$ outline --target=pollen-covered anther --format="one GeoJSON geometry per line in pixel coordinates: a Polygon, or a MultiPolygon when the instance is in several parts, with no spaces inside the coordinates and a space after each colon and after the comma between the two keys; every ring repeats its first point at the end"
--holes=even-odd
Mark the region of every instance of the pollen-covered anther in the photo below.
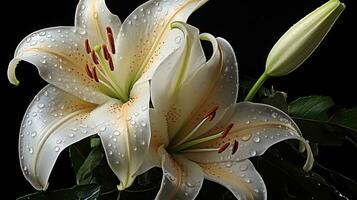
{"type": "Polygon", "coordinates": [[[91,52],[91,57],[93,62],[97,65],[99,64],[98,59],[95,53],[95,52],[94,48],[91,52]]]}
{"type": "Polygon", "coordinates": [[[222,134],[222,138],[225,138],[233,127],[234,125],[235,124],[231,123],[226,127],[225,126],[224,132],[222,134]]]}
{"type": "Polygon", "coordinates": [[[109,60],[110,56],[111,57],[108,50],[107,45],[104,44],[102,45],[103,53],[105,60],[109,60]]]}
{"type": "Polygon", "coordinates": [[[91,52],[91,48],[89,42],[88,38],[87,40],[86,38],[84,45],[87,55],[88,54],[92,53],[91,52]]]}
{"type": "Polygon", "coordinates": [[[239,144],[237,140],[235,140],[232,148],[232,155],[236,153],[238,149],[238,144],[239,144]]]}
{"type": "Polygon", "coordinates": [[[111,71],[114,71],[114,65],[111,57],[110,56],[108,60],[109,66],[111,71]]]}
{"type": "Polygon", "coordinates": [[[230,143],[227,143],[225,144],[221,147],[219,148],[218,153],[222,153],[223,152],[229,147],[230,143]]]}
{"type": "Polygon", "coordinates": [[[93,76],[89,68],[89,66],[87,62],[84,67],[85,70],[87,75],[92,79],[93,79],[93,76]]]}
{"type": "Polygon", "coordinates": [[[99,83],[99,81],[96,70],[96,67],[93,67],[92,70],[92,75],[95,81],[99,83]]]}
{"type": "Polygon", "coordinates": [[[209,118],[209,121],[212,121],[216,115],[216,111],[217,111],[219,107],[217,106],[213,106],[215,107],[210,108],[208,112],[207,113],[204,118],[209,118]]]}
{"type": "Polygon", "coordinates": [[[117,53],[115,51],[115,46],[113,34],[112,29],[109,27],[106,28],[107,32],[107,35],[108,41],[112,54],[113,54],[117,53]]]}

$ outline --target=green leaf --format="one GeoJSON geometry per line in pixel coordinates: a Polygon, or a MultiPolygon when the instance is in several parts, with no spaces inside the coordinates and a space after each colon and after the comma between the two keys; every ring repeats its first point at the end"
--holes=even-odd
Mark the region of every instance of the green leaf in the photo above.
{"type": "Polygon", "coordinates": [[[357,106],[349,110],[341,110],[334,115],[329,121],[334,124],[336,124],[346,128],[348,128],[356,132],[357,132],[357,106]]]}
{"type": "Polygon", "coordinates": [[[63,189],[50,192],[39,192],[21,197],[16,200],[64,200],[64,199],[68,200],[77,199],[94,200],[98,198],[101,191],[101,186],[99,185],[94,184],[91,184],[87,185],[80,185],[67,189],[63,189]]]}
{"type": "Polygon", "coordinates": [[[72,167],[75,173],[77,174],[80,168],[84,162],[85,160],[85,155],[82,154],[78,148],[74,145],[69,147],[69,154],[71,159],[72,165],[72,167]]]}
{"type": "Polygon", "coordinates": [[[307,119],[324,120],[328,120],[329,117],[328,114],[329,109],[335,105],[335,104],[331,97],[325,96],[310,96],[306,97],[303,97],[296,100],[289,104],[289,112],[291,116],[296,117],[307,119]]]}
{"type": "Polygon", "coordinates": [[[331,97],[323,96],[309,96],[307,97],[303,97],[296,100],[289,104],[289,114],[299,126],[304,136],[312,142],[324,145],[334,146],[341,145],[347,140],[357,147],[357,108],[349,110],[340,110],[335,114],[331,113],[333,110],[334,102],[331,97]]]}
{"type": "Polygon", "coordinates": [[[103,154],[102,147],[100,146],[96,146],[98,147],[92,149],[88,156],[85,160],[83,164],[78,171],[78,172],[76,175],[77,183],[80,184],[86,184],[91,183],[91,181],[93,177],[93,172],[95,168],[99,166],[104,156],[103,154]]]}

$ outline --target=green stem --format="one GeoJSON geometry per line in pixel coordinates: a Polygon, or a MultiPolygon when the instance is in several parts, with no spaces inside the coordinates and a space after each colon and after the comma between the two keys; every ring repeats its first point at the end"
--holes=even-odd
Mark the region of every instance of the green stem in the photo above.
{"type": "Polygon", "coordinates": [[[251,101],[257,92],[268,78],[270,77],[264,72],[257,81],[251,89],[247,96],[246,95],[245,101],[251,101]]]}

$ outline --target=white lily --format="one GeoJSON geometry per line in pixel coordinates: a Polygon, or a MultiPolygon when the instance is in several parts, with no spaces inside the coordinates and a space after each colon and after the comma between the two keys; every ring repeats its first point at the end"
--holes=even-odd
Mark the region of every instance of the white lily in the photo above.
{"type": "Polygon", "coordinates": [[[113,15],[107,8],[104,0],[80,0],[76,11],[74,27],[56,27],[44,29],[33,33],[26,37],[17,47],[14,58],[9,64],[8,77],[11,83],[19,84],[15,74],[15,68],[20,60],[28,61],[38,68],[40,76],[49,83],[35,98],[27,110],[20,129],[19,148],[20,164],[26,179],[38,190],[46,190],[50,173],[60,152],[70,145],[94,134],[99,134],[104,148],[109,165],[121,182],[118,188],[123,189],[131,185],[135,177],[133,175],[142,163],[150,142],[149,107],[150,92],[148,81],[158,64],[178,46],[177,41],[182,34],[180,31],[171,31],[169,25],[174,21],[185,21],[191,13],[203,4],[207,0],[183,0],[177,1],[153,0],[139,6],[122,24],[117,16],[113,15]]]}
{"type": "Polygon", "coordinates": [[[155,199],[194,199],[197,195],[205,178],[224,185],[239,199],[267,199],[267,194],[264,182],[248,158],[262,154],[272,145],[287,139],[296,139],[304,143],[308,153],[304,169],[311,170],[313,159],[310,147],[302,137],[299,129],[289,116],[277,109],[268,105],[245,102],[235,104],[238,91],[238,71],[236,59],[233,49],[228,42],[221,38],[215,38],[211,35],[205,33],[200,35],[196,28],[180,22],[174,22],[171,27],[181,29],[185,36],[185,43],[166,59],[158,68],[152,79],[152,100],[154,108],[150,110],[150,115],[152,134],[149,155],[143,164],[140,173],[152,167],[163,167],[163,177],[161,187],[155,199]],[[211,42],[213,47],[213,55],[207,62],[199,39],[211,42]]]}

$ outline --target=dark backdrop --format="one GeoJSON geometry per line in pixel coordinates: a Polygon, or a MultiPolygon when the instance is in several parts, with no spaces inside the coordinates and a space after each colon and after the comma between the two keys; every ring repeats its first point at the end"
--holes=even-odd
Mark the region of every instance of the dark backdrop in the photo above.
{"type": "MultiPolygon", "coordinates": [[[[1,50],[0,59],[1,63],[0,72],[1,99],[2,107],[1,111],[2,123],[2,151],[5,157],[1,165],[13,168],[7,171],[12,172],[9,178],[4,180],[15,192],[16,197],[34,191],[22,176],[18,161],[17,142],[18,132],[22,117],[28,105],[37,92],[46,84],[37,74],[36,68],[28,64],[21,64],[16,72],[21,83],[17,88],[9,84],[6,77],[7,64],[11,59],[17,44],[27,35],[34,31],[48,27],[62,25],[73,25],[77,0],[52,0],[18,1],[6,1],[6,5],[2,5],[1,20],[1,50]]],[[[233,45],[238,57],[240,74],[258,77],[264,69],[265,59],[271,48],[280,36],[294,23],[327,0],[277,0],[273,1],[211,0],[190,17],[189,22],[204,32],[209,32],[216,36],[224,37],[233,45]]],[[[337,103],[347,107],[351,107],[357,104],[356,73],[356,20],[357,16],[356,2],[352,0],[345,0],[347,8],[319,48],[307,62],[294,73],[285,77],[270,80],[267,84],[274,84],[276,90],[288,91],[290,101],[299,96],[305,96],[314,94],[325,95],[331,95],[337,103]]],[[[352,147],[345,147],[341,149],[326,149],[317,159],[323,163],[353,178],[355,174],[351,169],[356,167],[353,161],[357,152],[352,147]],[[345,157],[346,152],[354,158],[345,157]]],[[[61,155],[52,175],[50,188],[70,187],[74,183],[74,175],[71,170],[67,155],[61,155]]],[[[127,15],[143,1],[107,0],[108,7],[123,20],[127,15]]]]}

